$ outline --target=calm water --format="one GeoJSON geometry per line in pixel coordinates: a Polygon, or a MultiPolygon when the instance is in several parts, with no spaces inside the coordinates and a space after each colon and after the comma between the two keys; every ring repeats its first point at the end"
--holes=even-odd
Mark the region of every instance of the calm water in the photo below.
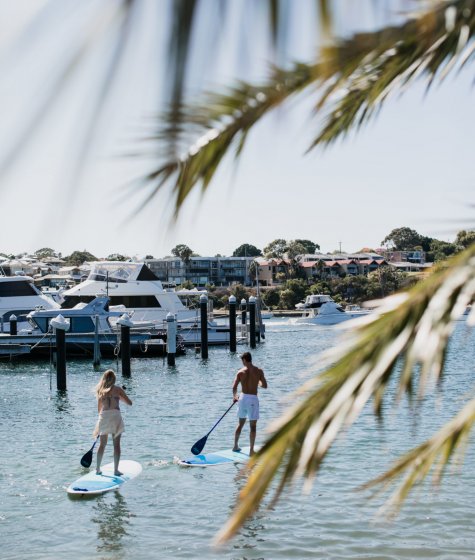
{"type": "MultiPolygon", "coordinates": [[[[470,395],[474,381],[474,333],[460,322],[453,337],[447,361],[446,394],[428,398],[424,404],[426,413],[415,428],[404,404],[396,412],[386,415],[386,430],[382,434],[368,409],[332,452],[310,495],[302,496],[298,487],[287,493],[273,511],[262,509],[230,544],[217,552],[210,547],[210,541],[229,514],[242,483],[237,465],[203,469],[181,469],[174,464],[172,458],[188,456],[191,445],[204,435],[231,402],[231,382],[241,361],[224,349],[211,349],[207,363],[191,352],[178,360],[175,368],[170,368],[160,359],[133,360],[133,377],[123,382],[135,405],[124,412],[123,458],[135,459],[143,464],[143,473],[120,490],[92,500],[69,500],[64,488],[83,473],[78,461],[92,443],[91,435],[96,419],[96,405],[92,390],[99,377],[88,362],[68,363],[68,396],[58,396],[55,390],[55,373],[47,362],[11,363],[4,359],[0,360],[0,558],[5,559],[63,559],[227,558],[232,559],[345,558],[475,558],[475,537],[472,527],[475,481],[473,449],[468,449],[463,467],[447,478],[439,492],[428,484],[407,504],[396,521],[388,525],[376,519],[377,502],[368,502],[354,488],[383,470],[397,453],[418,443],[448,419],[470,395]]],[[[265,367],[270,389],[262,391],[260,428],[280,413],[283,398],[297,386],[310,358],[334,344],[339,334],[334,329],[311,326],[295,326],[275,320],[268,323],[268,340],[255,351],[255,362],[265,367]]],[[[232,410],[208,440],[206,451],[231,446],[236,417],[232,410]]],[[[113,460],[110,443],[104,461],[113,460]]],[[[103,362],[103,369],[115,363],[103,362]]]]}

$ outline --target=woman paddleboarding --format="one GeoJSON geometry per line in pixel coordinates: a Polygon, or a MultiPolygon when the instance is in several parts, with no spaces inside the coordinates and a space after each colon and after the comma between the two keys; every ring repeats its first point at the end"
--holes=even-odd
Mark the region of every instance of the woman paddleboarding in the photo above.
{"type": "Polygon", "coordinates": [[[101,464],[104,452],[108,439],[108,434],[112,434],[113,438],[114,452],[114,475],[119,476],[122,474],[118,469],[121,451],[120,444],[121,435],[124,430],[124,425],[119,406],[121,400],[127,404],[132,406],[132,402],[123,389],[115,385],[116,379],[116,375],[112,369],[105,371],[99,383],[95,388],[95,392],[97,399],[99,417],[94,432],[94,437],[100,436],[100,442],[97,454],[97,460],[96,473],[101,474],[101,464]]]}

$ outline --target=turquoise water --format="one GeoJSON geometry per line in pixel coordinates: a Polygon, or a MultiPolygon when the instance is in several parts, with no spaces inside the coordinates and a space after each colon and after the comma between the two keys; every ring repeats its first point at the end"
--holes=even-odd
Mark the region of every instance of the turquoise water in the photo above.
{"type": "MultiPolygon", "coordinates": [[[[48,362],[0,362],[0,542],[2,559],[70,559],[223,558],[232,559],[345,558],[475,558],[475,538],[471,524],[475,499],[474,450],[468,448],[463,466],[454,470],[439,490],[427,484],[410,500],[394,523],[384,523],[375,516],[379,502],[369,502],[354,488],[386,468],[398,453],[420,442],[452,415],[471,394],[474,383],[474,332],[459,322],[449,348],[445,393],[426,398],[417,427],[403,402],[397,413],[387,411],[384,432],[380,431],[368,409],[333,450],[309,495],[302,495],[298,485],[286,494],[272,511],[262,508],[231,543],[216,552],[209,542],[228,517],[243,482],[238,465],[201,469],[182,469],[173,463],[174,457],[187,457],[192,444],[204,435],[231,403],[231,385],[240,360],[223,348],[212,348],[206,362],[192,352],[177,359],[176,368],[168,367],[162,359],[132,360],[132,379],[121,380],[135,405],[124,410],[125,431],[122,444],[123,457],[142,462],[143,474],[117,491],[91,500],[69,500],[64,488],[83,473],[79,460],[92,444],[91,434],[96,420],[96,405],[92,390],[100,375],[88,361],[68,362],[68,389],[66,397],[55,392],[55,373],[48,362]]],[[[283,399],[302,381],[311,358],[335,344],[338,334],[335,329],[312,326],[295,326],[283,321],[269,321],[266,342],[256,349],[254,361],[265,369],[270,388],[261,394],[260,442],[265,424],[277,416],[284,406],[283,399]]],[[[206,451],[231,447],[236,417],[233,409],[209,438],[206,451]]],[[[105,454],[105,463],[113,459],[110,443],[105,454]]],[[[114,362],[103,362],[102,371],[114,362]]],[[[247,426],[242,434],[247,442],[247,426]]]]}

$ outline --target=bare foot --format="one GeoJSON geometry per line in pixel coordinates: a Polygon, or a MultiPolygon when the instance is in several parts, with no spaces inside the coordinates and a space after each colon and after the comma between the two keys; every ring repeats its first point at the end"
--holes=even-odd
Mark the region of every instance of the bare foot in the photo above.
{"type": "Polygon", "coordinates": [[[123,473],[119,471],[115,471],[114,474],[114,476],[123,476],[123,473]]]}
{"type": "Polygon", "coordinates": [[[250,457],[254,455],[255,453],[255,451],[254,450],[250,450],[249,455],[250,457]]]}
{"type": "Polygon", "coordinates": [[[100,469],[96,469],[96,474],[98,475],[102,475],[102,471],[100,469]]]}
{"type": "Polygon", "coordinates": [[[241,448],[237,447],[235,447],[231,450],[234,452],[240,452],[241,450],[241,448]]]}

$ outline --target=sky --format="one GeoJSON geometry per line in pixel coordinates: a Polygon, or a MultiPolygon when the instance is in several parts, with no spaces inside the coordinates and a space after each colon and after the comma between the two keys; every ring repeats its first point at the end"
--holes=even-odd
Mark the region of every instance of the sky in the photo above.
{"type": "MultiPolygon", "coordinates": [[[[10,164],[0,177],[0,208],[2,219],[1,252],[20,254],[48,246],[66,255],[75,250],[87,250],[100,258],[116,252],[141,259],[144,255],[165,256],[179,243],[185,243],[200,255],[230,254],[244,242],[262,248],[274,239],[309,239],[319,244],[322,251],[356,251],[364,247],[376,248],[393,228],[408,226],[425,235],[453,241],[457,230],[473,226],[473,152],[475,105],[473,101],[472,66],[426,93],[423,82],[388,101],[374,121],[329,148],[305,152],[318,131],[319,120],[312,115],[312,97],[297,98],[286,108],[275,111],[256,126],[237,165],[229,157],[204,195],[196,191],[185,204],[176,224],[171,219],[173,202],[168,191],[153,199],[144,210],[137,212],[146,192],[133,186],[132,180],[143,176],[157,160],[152,157],[125,157],[130,152],[148,151],[155,146],[142,140],[153,131],[158,108],[167,84],[166,43],[170,25],[160,12],[166,3],[142,0],[126,61],[111,95],[97,116],[94,112],[94,93],[101,90],[104,57],[110,56],[110,36],[100,31],[107,28],[117,3],[86,0],[79,5],[71,0],[0,0],[0,69],[4,77],[0,92],[0,156],[10,164]],[[55,89],[56,79],[75,43],[86,31],[99,37],[96,50],[84,56],[72,76],[55,89]],[[95,136],[88,141],[87,165],[79,169],[75,163],[92,114],[95,122],[95,136]],[[56,94],[53,104],[41,105],[51,91],[56,94]],[[24,131],[28,140],[13,151],[24,131]],[[31,127],[31,115],[36,115],[36,128],[31,127]]],[[[190,91],[197,93],[240,78],[261,79],[273,57],[264,39],[243,42],[240,26],[247,25],[250,36],[259,37],[259,22],[239,20],[239,26],[226,24],[219,41],[209,33],[195,36],[190,65],[190,91]]],[[[367,8],[375,3],[360,0],[361,10],[354,14],[342,0],[334,25],[338,32],[373,28],[386,18],[397,19],[401,2],[380,14],[367,8]]],[[[314,48],[314,30],[307,12],[314,3],[302,1],[291,19],[288,46],[293,58],[305,58],[314,48]]],[[[231,23],[241,12],[229,16],[231,23]]]]}

